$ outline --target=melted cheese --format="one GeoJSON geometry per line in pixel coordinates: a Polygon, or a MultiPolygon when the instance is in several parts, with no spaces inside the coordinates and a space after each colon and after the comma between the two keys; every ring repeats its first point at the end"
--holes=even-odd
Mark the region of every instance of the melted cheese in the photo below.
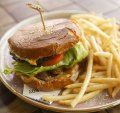
{"type": "Polygon", "coordinates": [[[37,65],[36,60],[27,60],[29,64],[30,63],[32,65],[37,65]]]}

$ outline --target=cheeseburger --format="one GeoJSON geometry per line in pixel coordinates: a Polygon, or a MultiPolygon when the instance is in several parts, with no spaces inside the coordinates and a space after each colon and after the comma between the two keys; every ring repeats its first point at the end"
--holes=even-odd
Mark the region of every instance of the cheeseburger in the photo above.
{"type": "Polygon", "coordinates": [[[8,39],[8,41],[10,52],[14,60],[14,68],[12,69],[9,68],[5,69],[5,72],[12,72],[8,70],[12,70],[15,74],[15,75],[20,77],[24,83],[36,89],[44,91],[51,91],[64,88],[65,86],[70,84],[74,82],[78,76],[79,73],[81,69],[80,64],[83,60],[87,57],[88,53],[87,49],[84,46],[80,40],[80,31],[76,24],[67,19],[57,19],[55,20],[50,20],[46,21],[47,31],[43,31],[41,24],[39,23],[32,25],[26,26],[18,30],[13,36],[8,39]]]}

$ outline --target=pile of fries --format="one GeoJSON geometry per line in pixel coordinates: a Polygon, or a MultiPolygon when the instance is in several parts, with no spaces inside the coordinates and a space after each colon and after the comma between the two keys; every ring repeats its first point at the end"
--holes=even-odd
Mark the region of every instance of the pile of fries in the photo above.
{"type": "Polygon", "coordinates": [[[104,90],[107,90],[109,95],[114,99],[120,89],[120,56],[119,58],[120,52],[120,37],[119,26],[117,23],[115,18],[106,19],[102,16],[97,16],[93,14],[77,14],[71,16],[71,21],[73,21],[79,28],[81,32],[81,37],[80,41],[82,41],[83,42],[85,47],[89,50],[88,63],[86,71],[82,74],[84,75],[80,75],[76,82],[67,86],[66,86],[61,95],[57,96],[45,96],[42,98],[48,101],[56,101],[60,104],[63,105],[67,105],[73,107],[74,107],[79,103],[87,101],[93,98],[104,90]]]}

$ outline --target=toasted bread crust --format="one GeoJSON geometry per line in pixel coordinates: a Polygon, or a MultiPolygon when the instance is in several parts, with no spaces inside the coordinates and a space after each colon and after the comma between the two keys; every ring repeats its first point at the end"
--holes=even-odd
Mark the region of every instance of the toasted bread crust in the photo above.
{"type": "Polygon", "coordinates": [[[28,78],[24,76],[21,76],[23,81],[25,82],[23,83],[25,83],[31,87],[32,87],[39,90],[46,91],[51,91],[64,88],[66,85],[73,83],[72,79],[71,81],[70,79],[71,75],[67,74],[68,75],[65,75],[61,77],[53,79],[49,81],[43,81],[39,79],[35,78],[37,77],[32,77],[28,78]]]}
{"type": "Polygon", "coordinates": [[[17,31],[12,37],[8,39],[8,44],[9,42],[10,49],[12,53],[16,54],[16,56],[18,56],[22,59],[31,59],[35,60],[41,58],[46,57],[57,54],[60,54],[66,51],[70,48],[74,46],[79,40],[77,36],[77,39],[76,36],[73,36],[75,31],[73,30],[72,32],[72,28],[75,28],[75,25],[71,22],[65,19],[57,19],[59,20],[54,20],[48,21],[46,22],[46,26],[50,24],[51,25],[53,25],[57,24],[55,27],[53,26],[53,28],[47,28],[49,29],[48,32],[59,30],[55,33],[57,34],[53,33],[52,34],[52,38],[50,34],[45,34],[45,32],[40,29],[40,23],[34,25],[28,26],[17,31]],[[62,22],[63,22],[63,26],[62,24],[58,25],[62,22]],[[58,31],[61,29],[62,29],[62,31],[58,31]],[[68,32],[71,32],[69,35],[68,32]]]}

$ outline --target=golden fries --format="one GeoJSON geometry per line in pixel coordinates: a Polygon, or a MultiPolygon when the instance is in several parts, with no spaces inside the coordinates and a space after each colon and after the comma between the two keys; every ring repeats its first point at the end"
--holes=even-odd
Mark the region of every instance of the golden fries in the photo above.
{"type": "MultiPolygon", "coordinates": [[[[64,88],[72,89],[70,88],[77,88],[81,87],[83,83],[74,83],[72,84],[68,85],[64,88]]],[[[97,83],[89,83],[89,85],[95,85],[97,83]]]]}
{"type": "Polygon", "coordinates": [[[88,24],[88,28],[93,28],[94,30],[95,31],[100,34],[103,38],[108,39],[110,38],[107,34],[100,29],[98,29],[100,28],[96,26],[92,23],[84,19],[80,19],[75,21],[78,23],[81,23],[82,22],[86,24],[87,26],[88,24]]]}
{"type": "MultiPolygon", "coordinates": [[[[114,66],[115,76],[120,79],[120,72],[118,67],[116,63],[114,66]]],[[[113,98],[116,96],[120,89],[120,85],[115,88],[114,89],[111,95],[112,95],[113,98]]]]}
{"type": "Polygon", "coordinates": [[[116,83],[120,84],[120,79],[116,78],[94,78],[90,81],[94,83],[110,83],[108,84],[116,83]]]}
{"type": "Polygon", "coordinates": [[[94,97],[100,93],[104,90],[108,90],[108,92],[114,99],[120,89],[120,40],[120,30],[119,32],[120,27],[116,24],[116,20],[115,18],[109,19],[105,19],[104,17],[100,16],[101,17],[91,14],[75,14],[77,15],[72,15],[70,19],[73,22],[77,25],[80,30],[81,34],[81,38],[80,40],[89,51],[88,64],[86,71],[80,75],[75,83],[66,86],[62,93],[63,94],[59,96],[49,97],[48,96],[42,97],[46,100],[51,101],[57,101],[59,104],[64,105],[68,105],[74,107],[79,103],[87,101],[94,97]]]}
{"type": "MultiPolygon", "coordinates": [[[[83,96],[81,100],[79,100],[79,103],[87,101],[91,99],[100,93],[102,90],[98,90],[96,91],[95,91],[88,93],[83,96]]],[[[58,102],[60,103],[58,104],[65,105],[70,105],[70,103],[74,100],[62,100],[58,102]]]]}
{"type": "MultiPolygon", "coordinates": [[[[117,86],[117,84],[97,84],[87,87],[86,93],[91,92],[98,90],[105,90],[103,89],[111,88],[117,86]]],[[[78,93],[80,90],[80,88],[74,88],[71,92],[74,94],[78,93]]]]}
{"type": "Polygon", "coordinates": [[[45,100],[49,101],[53,101],[66,100],[75,98],[77,95],[78,94],[69,94],[67,95],[55,96],[43,96],[42,98],[45,100]]]}

